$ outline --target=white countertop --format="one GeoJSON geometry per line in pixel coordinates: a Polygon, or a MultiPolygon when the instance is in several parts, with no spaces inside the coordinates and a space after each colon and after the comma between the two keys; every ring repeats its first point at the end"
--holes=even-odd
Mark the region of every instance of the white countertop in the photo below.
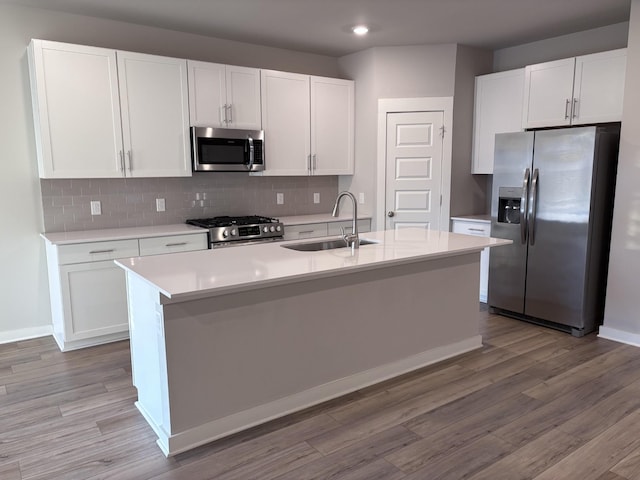
{"type": "Polygon", "coordinates": [[[480,251],[484,248],[508,244],[512,241],[485,237],[480,237],[413,228],[395,231],[391,230],[365,233],[360,238],[380,242],[374,245],[361,246],[352,256],[351,249],[345,248],[314,252],[302,252],[283,248],[282,245],[297,243],[313,243],[323,239],[316,239],[304,241],[268,242],[253,245],[116,260],[117,264],[145,280],[173,301],[178,301],[244,291],[263,287],[350,273],[356,271],[392,266],[480,251]]]}
{"type": "Polygon", "coordinates": [[[55,245],[60,245],[93,242],[119,240],[138,238],[158,237],[162,236],[207,233],[207,229],[185,224],[172,224],[168,225],[164,225],[124,228],[119,228],[79,231],[47,233],[40,234],[43,238],[55,245]]]}
{"type": "MultiPolygon", "coordinates": [[[[279,217],[279,220],[285,225],[298,225],[333,222],[344,221],[351,221],[352,217],[351,214],[340,214],[336,217],[334,217],[329,213],[324,213],[322,214],[314,214],[291,216],[287,216],[279,217]]],[[[358,214],[358,220],[367,219],[371,219],[371,215],[364,215],[358,214]]]]}
{"type": "Polygon", "coordinates": [[[487,214],[482,214],[484,215],[475,215],[461,216],[457,216],[451,217],[451,220],[459,220],[471,222],[484,223],[491,223],[491,215],[487,214]]]}

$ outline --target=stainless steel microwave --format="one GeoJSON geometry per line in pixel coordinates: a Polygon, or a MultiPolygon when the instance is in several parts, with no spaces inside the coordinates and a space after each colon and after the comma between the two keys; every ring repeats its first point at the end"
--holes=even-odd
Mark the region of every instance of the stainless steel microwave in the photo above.
{"type": "Polygon", "coordinates": [[[255,172],[264,170],[265,166],[264,147],[264,130],[244,130],[202,127],[191,127],[193,170],[198,171],[239,172],[255,172]]]}

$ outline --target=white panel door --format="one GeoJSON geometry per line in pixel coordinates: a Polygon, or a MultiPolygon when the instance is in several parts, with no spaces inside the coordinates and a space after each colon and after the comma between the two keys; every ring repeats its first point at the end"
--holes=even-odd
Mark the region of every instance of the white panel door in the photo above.
{"type": "Polygon", "coordinates": [[[227,103],[230,107],[227,111],[227,124],[228,128],[241,129],[261,130],[261,115],[260,71],[259,69],[227,65],[226,68],[226,87],[227,103]]]}
{"type": "Polygon", "coordinates": [[[523,109],[523,124],[525,128],[534,128],[552,126],[570,125],[571,119],[571,104],[573,97],[573,86],[575,58],[571,58],[527,66],[525,70],[525,97],[523,109]]]}
{"type": "Polygon", "coordinates": [[[623,104],[626,67],[626,48],[612,51],[576,57],[574,88],[575,103],[573,112],[572,125],[606,122],[621,121],[623,104]]]}
{"type": "Polygon", "coordinates": [[[122,114],[123,136],[126,153],[126,175],[137,177],[158,177],[191,176],[190,157],[188,93],[186,60],[127,52],[117,52],[122,114]]]}
{"type": "Polygon", "coordinates": [[[311,136],[312,158],[312,175],[341,175],[354,173],[354,81],[319,77],[311,77],[310,85],[311,105],[311,136]]]}
{"type": "Polygon", "coordinates": [[[443,148],[442,131],[444,115],[440,110],[436,112],[419,112],[391,113],[387,114],[386,163],[386,229],[398,229],[406,227],[419,227],[428,229],[439,230],[443,221],[440,217],[441,173],[443,148]]]}
{"type": "Polygon", "coordinates": [[[298,74],[267,70],[261,70],[262,94],[262,123],[265,134],[265,169],[262,175],[309,175],[311,159],[310,136],[310,103],[309,76],[298,74]]]}
{"type": "Polygon", "coordinates": [[[79,178],[122,177],[121,166],[122,142],[116,59],[116,54],[114,50],[38,40],[33,40],[29,51],[34,110],[36,129],[40,174],[41,178],[79,178]]]}
{"type": "Polygon", "coordinates": [[[188,75],[189,107],[190,124],[194,126],[215,127],[221,128],[226,127],[224,106],[226,102],[225,75],[225,65],[220,64],[187,60],[188,75]]]}

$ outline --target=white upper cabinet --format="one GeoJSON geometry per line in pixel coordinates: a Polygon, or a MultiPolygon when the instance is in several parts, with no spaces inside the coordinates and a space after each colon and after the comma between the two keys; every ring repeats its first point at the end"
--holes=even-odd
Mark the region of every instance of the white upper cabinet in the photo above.
{"type": "Polygon", "coordinates": [[[188,92],[185,60],[124,52],[106,49],[38,40],[32,40],[29,50],[29,58],[39,172],[41,178],[88,178],[138,176],[191,176],[188,128],[188,92]]]}
{"type": "Polygon", "coordinates": [[[260,73],[259,69],[204,62],[192,61],[188,60],[190,124],[193,126],[261,130],[260,73]]]}
{"type": "Polygon", "coordinates": [[[523,126],[530,128],[621,121],[626,63],[626,48],[612,51],[527,66],[525,70],[525,93],[523,111],[523,126]]]}
{"type": "Polygon", "coordinates": [[[83,178],[116,177],[123,175],[123,153],[117,71],[116,52],[112,50],[37,40],[32,40],[29,49],[29,59],[37,154],[40,176],[44,178],[83,178]]]}
{"type": "Polygon", "coordinates": [[[265,134],[265,159],[266,167],[262,175],[328,175],[353,174],[354,164],[354,81],[311,76],[267,70],[262,70],[262,123],[265,134]]]}
{"type": "Polygon", "coordinates": [[[576,64],[574,86],[574,97],[576,101],[573,107],[572,118],[572,125],[605,122],[621,121],[622,115],[626,68],[626,48],[613,51],[576,57],[576,64]]]}
{"type": "Polygon", "coordinates": [[[522,112],[524,85],[524,68],[520,69],[478,76],[475,80],[474,138],[473,142],[472,169],[471,174],[493,174],[495,133],[516,132],[522,130],[522,112]]]}
{"type": "Polygon", "coordinates": [[[311,76],[310,81],[311,107],[311,119],[312,175],[337,175],[354,173],[354,81],[311,76]]]}
{"type": "Polygon", "coordinates": [[[145,177],[191,176],[191,172],[188,118],[188,96],[186,60],[127,52],[117,52],[122,119],[122,127],[125,150],[126,176],[145,177]]]}

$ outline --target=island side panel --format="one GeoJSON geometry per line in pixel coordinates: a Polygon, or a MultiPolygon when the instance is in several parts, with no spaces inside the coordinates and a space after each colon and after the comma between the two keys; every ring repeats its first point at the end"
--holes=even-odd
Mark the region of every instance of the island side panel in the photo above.
{"type": "Polygon", "coordinates": [[[167,440],[170,434],[169,429],[169,409],[167,371],[166,351],[164,339],[164,323],[162,315],[162,307],[158,290],[147,282],[131,272],[127,272],[127,287],[130,345],[132,364],[132,375],[133,385],[138,389],[138,400],[135,405],[140,411],[159,437],[159,444],[164,452],[168,453],[167,440]]]}
{"type": "Polygon", "coordinates": [[[194,446],[206,437],[212,439],[386,379],[480,346],[478,324],[479,252],[315,280],[186,302],[163,305],[171,430],[172,436],[187,432],[183,439],[170,444],[169,450],[183,450],[188,443],[194,446]]]}

